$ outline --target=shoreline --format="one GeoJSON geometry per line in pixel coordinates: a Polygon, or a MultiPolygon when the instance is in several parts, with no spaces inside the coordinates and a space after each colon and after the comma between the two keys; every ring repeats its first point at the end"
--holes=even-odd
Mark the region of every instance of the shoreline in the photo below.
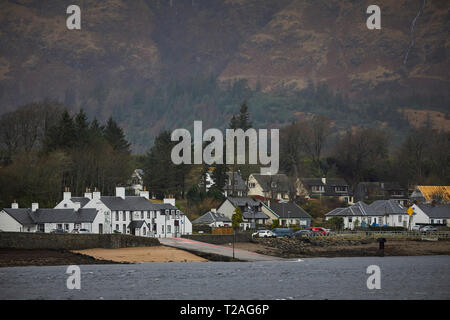
{"type": "MultiPolygon", "coordinates": [[[[150,247],[135,247],[116,249],[107,249],[99,248],[80,250],[54,250],[38,249],[34,250],[20,249],[0,249],[0,267],[31,266],[89,265],[96,264],[129,264],[155,262],[209,262],[213,261],[230,262],[239,260],[219,255],[189,250],[183,250],[161,245],[150,247]]],[[[391,240],[386,243],[384,253],[380,253],[377,242],[372,240],[356,241],[323,241],[311,242],[295,239],[260,239],[250,242],[239,242],[235,244],[236,248],[270,256],[288,259],[303,258],[324,258],[409,256],[425,256],[450,255],[450,240],[429,241],[391,240]]]]}

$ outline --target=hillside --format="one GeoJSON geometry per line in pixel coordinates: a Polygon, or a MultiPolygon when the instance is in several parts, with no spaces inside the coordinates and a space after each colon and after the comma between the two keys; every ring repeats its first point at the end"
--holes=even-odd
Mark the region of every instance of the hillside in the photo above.
{"type": "Polygon", "coordinates": [[[382,15],[382,30],[367,30],[365,10],[371,1],[329,0],[116,0],[81,1],[82,31],[71,31],[66,28],[66,9],[73,1],[8,0],[0,2],[0,112],[7,112],[23,104],[42,99],[57,99],[73,110],[84,108],[90,116],[104,120],[112,114],[124,127],[137,152],[143,152],[152,142],[153,136],[163,129],[192,126],[193,120],[204,120],[206,126],[224,127],[243,99],[248,99],[255,126],[284,126],[303,112],[326,114],[334,120],[340,130],[354,124],[385,125],[398,132],[405,130],[405,120],[421,124],[430,112],[417,112],[414,117],[404,115],[403,109],[436,112],[447,121],[437,121],[434,125],[448,130],[449,79],[449,24],[450,6],[446,0],[426,1],[424,9],[418,17],[413,32],[414,43],[404,64],[404,58],[411,40],[411,23],[423,5],[423,1],[387,0],[380,4],[382,15]]]}

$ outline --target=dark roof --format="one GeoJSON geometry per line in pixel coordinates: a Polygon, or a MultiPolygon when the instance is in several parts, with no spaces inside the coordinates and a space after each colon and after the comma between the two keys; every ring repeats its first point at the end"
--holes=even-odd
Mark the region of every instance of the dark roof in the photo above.
{"type": "Polygon", "coordinates": [[[289,192],[290,190],[289,185],[290,185],[288,177],[284,174],[277,174],[273,175],[263,174],[252,174],[252,175],[260,185],[264,192],[273,191],[289,192]],[[271,183],[275,183],[275,186],[271,187],[271,183]]]}
{"type": "Polygon", "coordinates": [[[369,207],[374,211],[387,214],[403,214],[407,215],[407,208],[398,203],[397,201],[391,199],[389,200],[377,200],[370,204],[369,207]]]}
{"type": "Polygon", "coordinates": [[[305,211],[301,208],[295,204],[290,202],[288,203],[284,202],[284,203],[280,202],[278,203],[271,203],[270,205],[270,209],[277,215],[281,218],[311,218],[311,216],[305,211]]]}
{"type": "Polygon", "coordinates": [[[231,222],[231,220],[223,214],[221,213],[208,211],[208,212],[203,215],[192,222],[192,224],[210,224],[216,222],[231,222]]]}
{"type": "Polygon", "coordinates": [[[147,225],[145,221],[143,220],[137,220],[135,221],[131,221],[128,226],[129,229],[136,229],[136,228],[140,229],[144,224],[147,225]]]}
{"type": "Polygon", "coordinates": [[[342,196],[346,196],[351,194],[349,189],[349,185],[347,183],[344,179],[336,178],[327,178],[324,184],[321,178],[301,178],[302,183],[308,191],[312,194],[317,195],[321,194],[323,196],[336,196],[334,197],[342,196]],[[320,192],[311,192],[312,186],[323,186],[324,191],[319,193],[320,192]],[[348,191],[336,191],[334,187],[346,187],[348,191]]]}
{"type": "Polygon", "coordinates": [[[407,214],[407,208],[401,205],[397,201],[390,199],[392,200],[378,200],[369,205],[361,201],[349,207],[345,208],[337,208],[327,213],[326,216],[381,216],[393,214],[407,214]]]}
{"type": "Polygon", "coordinates": [[[247,204],[250,206],[259,206],[261,202],[262,201],[249,197],[228,197],[227,200],[229,200],[235,207],[238,206],[244,206],[247,204]]]}
{"type": "Polygon", "coordinates": [[[242,213],[243,218],[246,219],[269,219],[270,217],[266,215],[266,214],[261,211],[254,211],[248,212],[250,211],[246,211],[242,213]]]}
{"type": "Polygon", "coordinates": [[[24,209],[13,209],[7,208],[3,210],[6,212],[20,223],[23,225],[26,224],[53,223],[72,223],[93,222],[97,214],[97,209],[81,209],[77,211],[73,209],[38,209],[33,213],[30,208],[24,209]]]}
{"type": "Polygon", "coordinates": [[[331,216],[329,215],[336,216],[372,216],[385,215],[383,214],[378,214],[370,209],[368,205],[361,201],[349,207],[343,208],[339,211],[335,209],[326,214],[326,216],[331,216]]]}
{"type": "Polygon", "coordinates": [[[333,186],[348,186],[348,184],[344,179],[338,178],[326,178],[326,183],[323,183],[322,178],[301,178],[302,183],[307,185],[310,186],[326,186],[324,185],[333,186]]]}
{"type": "Polygon", "coordinates": [[[246,184],[239,173],[240,172],[227,172],[228,180],[225,186],[224,185],[224,190],[232,190],[233,185],[232,184],[232,177],[234,177],[234,191],[241,191],[246,192],[247,190],[247,186],[246,184]]]}
{"type": "Polygon", "coordinates": [[[23,225],[32,224],[34,224],[34,222],[30,216],[30,214],[31,210],[27,208],[11,209],[13,208],[4,208],[3,210],[7,213],[18,222],[23,225]]]}
{"type": "Polygon", "coordinates": [[[450,219],[450,205],[442,205],[422,204],[418,204],[420,205],[416,205],[429,217],[435,219],[437,218],[450,219]]]}
{"type": "Polygon", "coordinates": [[[120,197],[110,196],[102,196],[100,199],[109,209],[119,211],[142,211],[159,210],[157,204],[151,202],[147,199],[143,197],[135,196],[128,196],[124,199],[120,197]]]}
{"type": "Polygon", "coordinates": [[[70,200],[75,203],[75,202],[79,202],[81,206],[82,209],[90,200],[89,198],[83,197],[72,197],[70,200]]]}

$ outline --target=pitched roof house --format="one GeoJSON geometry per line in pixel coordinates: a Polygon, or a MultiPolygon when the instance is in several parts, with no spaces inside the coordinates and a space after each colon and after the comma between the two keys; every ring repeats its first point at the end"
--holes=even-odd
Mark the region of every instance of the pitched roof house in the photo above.
{"type": "Polygon", "coordinates": [[[102,218],[95,209],[39,209],[37,204],[33,204],[32,208],[18,208],[16,205],[11,208],[5,208],[0,211],[0,227],[3,231],[20,232],[33,232],[38,231],[45,232],[49,232],[55,229],[63,229],[69,232],[76,228],[82,228],[87,229],[93,233],[99,233],[99,226],[102,222],[102,218]]]}
{"type": "Polygon", "coordinates": [[[197,225],[207,225],[213,227],[231,226],[232,221],[222,213],[217,212],[215,209],[211,209],[213,210],[207,212],[197,219],[192,222],[192,224],[197,225]]]}
{"type": "Polygon", "coordinates": [[[407,208],[398,203],[396,200],[391,199],[389,200],[379,200],[375,201],[369,205],[361,201],[358,202],[351,206],[344,208],[336,208],[326,214],[326,221],[334,217],[342,217],[344,220],[344,227],[348,229],[352,229],[357,226],[378,225],[399,226],[406,227],[405,222],[408,215],[407,208]]]}
{"type": "Polygon", "coordinates": [[[354,194],[355,201],[374,200],[393,199],[397,199],[401,204],[406,205],[408,201],[407,190],[402,187],[396,182],[360,182],[356,187],[354,194]]]}
{"type": "Polygon", "coordinates": [[[435,205],[431,204],[419,204],[417,205],[415,204],[412,206],[415,214],[414,220],[415,224],[422,225],[426,224],[441,225],[445,225],[450,226],[450,205],[448,204],[435,205]]]}
{"type": "Polygon", "coordinates": [[[446,203],[450,202],[450,186],[416,186],[415,190],[414,190],[410,196],[411,201],[416,201],[420,203],[430,203],[434,200],[440,200],[446,203]]]}
{"type": "Polygon", "coordinates": [[[299,186],[298,181],[294,182],[290,181],[288,177],[284,174],[277,174],[273,175],[269,174],[258,174],[254,173],[249,176],[248,183],[248,196],[258,196],[264,200],[268,199],[281,200],[294,200],[289,197],[295,194],[295,196],[299,195],[299,186]]]}
{"type": "Polygon", "coordinates": [[[260,200],[250,197],[227,197],[223,203],[218,207],[217,212],[221,213],[230,219],[232,219],[233,214],[235,214],[235,210],[238,206],[242,213],[244,222],[240,225],[245,229],[251,228],[253,224],[257,224],[262,225],[267,224],[270,218],[268,215],[261,210],[263,205],[263,204],[260,200]]]}
{"type": "Polygon", "coordinates": [[[336,178],[301,178],[302,191],[301,193],[306,195],[307,198],[334,197],[346,203],[353,203],[353,197],[350,190],[349,186],[344,179],[336,178]]]}
{"type": "Polygon", "coordinates": [[[235,196],[242,197],[247,196],[248,190],[247,184],[245,182],[242,178],[239,172],[227,172],[227,182],[223,189],[225,197],[230,196],[235,196]]]}
{"type": "Polygon", "coordinates": [[[270,210],[278,221],[281,226],[299,226],[306,227],[310,226],[311,222],[311,216],[305,211],[300,207],[294,203],[290,202],[270,202],[269,205],[263,205],[270,210]]]}

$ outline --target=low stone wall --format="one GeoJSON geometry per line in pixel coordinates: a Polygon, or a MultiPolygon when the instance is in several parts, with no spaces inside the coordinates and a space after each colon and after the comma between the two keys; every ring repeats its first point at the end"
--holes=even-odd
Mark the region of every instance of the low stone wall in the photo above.
{"type": "Polygon", "coordinates": [[[17,249],[58,249],[77,250],[95,248],[106,248],[110,249],[130,247],[155,246],[160,245],[159,239],[118,234],[58,234],[15,232],[0,232],[0,248],[17,249]]]}
{"type": "MultiPolygon", "coordinates": [[[[183,235],[182,238],[185,238],[197,241],[209,243],[214,244],[223,244],[232,243],[233,241],[233,235],[223,235],[201,234],[196,234],[194,235],[183,235]]],[[[251,233],[236,233],[236,237],[235,241],[238,242],[251,242],[252,238],[251,233]]]]}

